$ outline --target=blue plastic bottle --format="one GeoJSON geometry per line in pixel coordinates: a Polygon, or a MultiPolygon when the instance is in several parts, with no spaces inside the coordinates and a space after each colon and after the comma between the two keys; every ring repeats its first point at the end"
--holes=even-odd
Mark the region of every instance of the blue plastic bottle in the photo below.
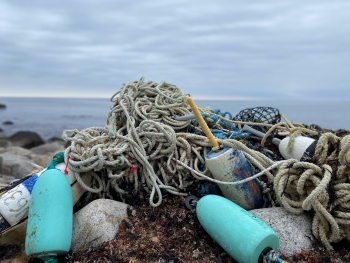
{"type": "Polygon", "coordinates": [[[68,253],[70,249],[72,237],[73,215],[73,200],[71,187],[69,182],[65,175],[58,169],[48,169],[39,177],[33,189],[29,207],[29,211],[27,228],[25,242],[25,249],[27,256],[41,258],[46,262],[56,262],[56,256],[68,253]]]}
{"type": "Polygon", "coordinates": [[[239,263],[254,263],[261,262],[263,254],[271,250],[277,251],[279,241],[275,232],[265,223],[238,205],[223,197],[215,195],[207,195],[200,199],[196,206],[196,211],[198,219],[203,227],[214,240],[232,257],[239,263]]]}

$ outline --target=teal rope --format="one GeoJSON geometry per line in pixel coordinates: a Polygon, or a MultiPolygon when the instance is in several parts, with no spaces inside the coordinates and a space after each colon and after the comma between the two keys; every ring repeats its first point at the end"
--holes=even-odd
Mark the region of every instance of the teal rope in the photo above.
{"type": "Polygon", "coordinates": [[[282,260],[284,259],[279,258],[278,254],[273,250],[271,250],[268,254],[265,260],[265,262],[270,263],[270,262],[273,263],[287,263],[289,262],[282,260]]]}
{"type": "Polygon", "coordinates": [[[64,162],[64,152],[60,152],[56,154],[52,159],[48,167],[47,166],[47,170],[51,169],[55,169],[56,165],[60,163],[64,162]]]}

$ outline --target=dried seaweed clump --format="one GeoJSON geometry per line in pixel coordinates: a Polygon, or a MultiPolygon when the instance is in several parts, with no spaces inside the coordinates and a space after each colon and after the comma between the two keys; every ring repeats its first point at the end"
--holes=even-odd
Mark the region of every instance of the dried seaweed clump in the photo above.
{"type": "Polygon", "coordinates": [[[154,208],[147,205],[135,206],[130,210],[129,217],[123,220],[115,240],[107,242],[99,248],[82,251],[75,255],[75,260],[81,262],[187,262],[235,262],[205,231],[200,225],[196,215],[195,210],[189,210],[185,208],[185,198],[177,196],[173,196],[165,198],[164,202],[160,207],[154,208]]]}

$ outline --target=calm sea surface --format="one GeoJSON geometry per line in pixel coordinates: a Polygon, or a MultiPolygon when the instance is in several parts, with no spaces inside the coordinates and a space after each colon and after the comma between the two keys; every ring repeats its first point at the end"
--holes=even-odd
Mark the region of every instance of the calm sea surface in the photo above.
{"type": "MultiPolygon", "coordinates": [[[[62,137],[62,130],[76,129],[81,130],[90,127],[105,127],[108,113],[113,103],[106,99],[78,99],[56,98],[18,98],[0,97],[0,104],[6,104],[6,109],[0,109],[0,127],[3,131],[2,136],[9,136],[18,131],[22,131],[27,130],[37,132],[45,141],[52,137],[62,137]],[[4,125],[4,121],[12,121],[14,125],[4,125]]],[[[334,129],[345,129],[350,130],[350,101],[333,101],[329,102],[323,101],[212,101],[196,100],[197,107],[209,107],[212,109],[219,109],[223,112],[229,112],[234,116],[244,109],[261,106],[276,108],[291,121],[306,124],[317,124],[323,128],[334,129]]]]}

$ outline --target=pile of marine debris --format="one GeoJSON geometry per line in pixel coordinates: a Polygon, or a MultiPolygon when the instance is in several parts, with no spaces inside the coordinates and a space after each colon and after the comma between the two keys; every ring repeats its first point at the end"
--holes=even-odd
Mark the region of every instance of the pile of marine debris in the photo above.
{"type": "MultiPolygon", "coordinates": [[[[112,98],[114,105],[108,114],[106,127],[93,127],[80,131],[76,130],[64,131],[63,138],[72,144],[66,151],[70,169],[80,176],[93,172],[95,180],[87,187],[88,191],[82,196],[73,209],[77,211],[92,201],[101,198],[108,198],[126,203],[132,207],[129,216],[122,221],[115,239],[104,243],[96,247],[87,247],[60,257],[58,262],[236,262],[206,232],[200,224],[196,216],[195,210],[187,209],[185,205],[187,196],[195,195],[200,198],[208,194],[223,195],[217,183],[204,180],[205,176],[211,177],[211,172],[205,167],[205,156],[211,149],[211,145],[197,120],[190,117],[181,120],[181,116],[190,116],[192,112],[186,101],[187,95],[175,86],[164,82],[158,83],[146,82],[142,79],[125,85],[112,98]]],[[[243,110],[233,118],[227,118],[228,113],[223,113],[218,110],[198,109],[220,145],[237,149],[243,152],[255,174],[265,170],[259,178],[264,191],[264,208],[275,207],[282,207],[295,214],[306,213],[313,217],[313,249],[292,255],[280,255],[290,262],[337,262],[350,260],[350,253],[344,244],[349,240],[348,223],[348,196],[346,190],[349,184],[349,168],[347,162],[350,158],[348,148],[349,131],[343,130],[336,131],[323,129],[316,125],[307,125],[292,123],[275,108],[257,107],[243,110]],[[274,141],[289,137],[291,142],[300,136],[312,139],[318,144],[314,146],[312,155],[306,161],[294,160],[270,170],[266,170],[278,161],[285,159],[274,141]],[[259,136],[245,130],[243,125],[247,125],[264,135],[259,136]],[[317,191],[316,198],[310,195],[317,191]]],[[[293,153],[293,143],[289,143],[286,151],[288,155],[293,153]]],[[[13,247],[7,246],[8,251],[15,251],[13,247]]],[[[29,262],[39,262],[36,258],[29,262]]]]}

